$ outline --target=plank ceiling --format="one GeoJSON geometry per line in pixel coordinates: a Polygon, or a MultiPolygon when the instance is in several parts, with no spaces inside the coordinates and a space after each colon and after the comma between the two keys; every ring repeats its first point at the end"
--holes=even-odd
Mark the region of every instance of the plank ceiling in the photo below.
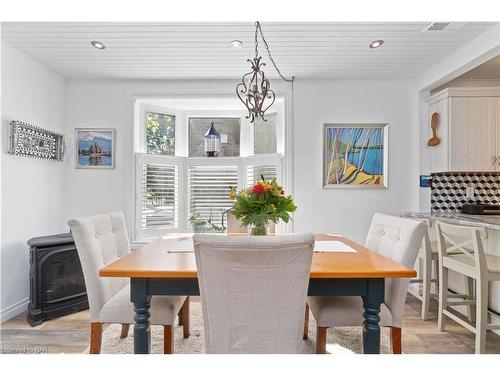
{"type": "MultiPolygon", "coordinates": [[[[101,79],[160,79],[183,78],[237,78],[250,69],[246,58],[253,57],[254,23],[45,23],[15,22],[2,24],[2,38],[11,44],[68,78],[101,79]],[[97,50],[90,45],[90,40],[99,40],[106,45],[106,50],[97,50]],[[242,49],[234,49],[230,43],[234,38],[243,41],[242,49]]],[[[409,78],[417,75],[493,26],[495,23],[452,23],[442,31],[421,32],[429,22],[393,23],[265,23],[261,24],[274,57],[283,74],[300,78],[409,78]],[[386,42],[381,48],[373,49],[368,48],[371,41],[382,39],[386,42]]],[[[276,76],[273,68],[269,63],[265,71],[271,77],[276,76]]],[[[264,48],[259,51],[264,55],[264,48]]]]}

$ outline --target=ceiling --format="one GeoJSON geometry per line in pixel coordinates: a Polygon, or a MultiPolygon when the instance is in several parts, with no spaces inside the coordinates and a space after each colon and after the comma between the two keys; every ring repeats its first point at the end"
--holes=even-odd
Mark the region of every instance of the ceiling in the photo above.
{"type": "MultiPolygon", "coordinates": [[[[245,59],[253,57],[254,23],[108,23],[8,22],[2,24],[2,38],[12,45],[27,53],[67,78],[106,79],[238,78],[251,69],[245,59]],[[107,46],[104,50],[94,49],[89,42],[93,40],[99,40],[107,46]],[[233,48],[230,42],[235,39],[242,40],[242,49],[233,48]]],[[[265,23],[262,27],[274,58],[283,74],[300,78],[411,78],[433,65],[491,27],[496,23],[452,23],[442,31],[421,32],[429,22],[387,23],[265,23]],[[377,49],[369,49],[369,43],[382,38],[385,44],[377,49]]],[[[277,77],[273,67],[269,62],[264,71],[271,77],[277,77]]],[[[259,52],[268,60],[261,42],[259,52]]]]}

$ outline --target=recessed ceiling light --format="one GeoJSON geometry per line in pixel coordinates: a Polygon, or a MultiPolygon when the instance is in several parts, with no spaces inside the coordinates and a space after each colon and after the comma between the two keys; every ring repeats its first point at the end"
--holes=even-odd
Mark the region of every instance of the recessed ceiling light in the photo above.
{"type": "Polygon", "coordinates": [[[230,42],[233,47],[238,49],[242,47],[243,43],[239,40],[234,40],[230,42]]]}
{"type": "Polygon", "coordinates": [[[373,49],[375,48],[378,48],[384,44],[384,41],[382,40],[377,40],[373,42],[368,46],[373,49]]]}
{"type": "Polygon", "coordinates": [[[91,40],[91,45],[96,48],[102,50],[106,48],[104,44],[102,42],[98,41],[94,41],[96,40],[92,41],[91,40]]]}

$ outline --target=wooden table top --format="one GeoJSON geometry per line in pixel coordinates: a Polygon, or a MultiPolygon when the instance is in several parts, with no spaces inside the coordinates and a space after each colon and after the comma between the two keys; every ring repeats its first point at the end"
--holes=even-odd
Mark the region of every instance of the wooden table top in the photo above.
{"type": "MultiPolygon", "coordinates": [[[[353,248],[357,252],[315,252],[313,256],[310,274],[310,278],[410,278],[416,276],[416,271],[390,259],[380,255],[342,236],[337,235],[317,234],[316,241],[340,241],[353,248]]],[[[197,278],[197,272],[194,252],[183,252],[169,253],[168,249],[172,247],[172,238],[158,238],[150,243],[111,263],[100,270],[100,276],[107,277],[152,278],[197,278]]]]}

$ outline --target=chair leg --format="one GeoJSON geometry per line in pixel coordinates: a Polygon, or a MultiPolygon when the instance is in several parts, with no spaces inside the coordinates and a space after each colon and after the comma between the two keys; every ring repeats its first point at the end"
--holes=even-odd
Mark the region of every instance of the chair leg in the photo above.
{"type": "Polygon", "coordinates": [[[484,277],[484,275],[479,275],[482,277],[476,281],[476,325],[476,332],[475,349],[475,353],[478,354],[484,353],[485,349],[486,334],[488,323],[488,281],[484,277]]]}
{"type": "Polygon", "coordinates": [[[425,255],[424,260],[423,268],[422,287],[423,291],[421,312],[421,316],[422,320],[427,320],[429,315],[429,308],[431,288],[432,270],[432,259],[428,259],[429,257],[425,255]]]}
{"type": "Polygon", "coordinates": [[[439,296],[438,319],[438,329],[443,332],[445,329],[445,317],[443,313],[447,308],[448,281],[448,269],[440,265],[439,270],[439,280],[440,278],[439,287],[439,296]]]}
{"type": "Polygon", "coordinates": [[[325,354],[326,352],[326,343],[327,327],[321,327],[317,326],[316,341],[316,354],[325,354]]]}
{"type": "Polygon", "coordinates": [[[91,323],[90,332],[90,348],[89,353],[92,354],[99,354],[101,349],[102,333],[102,323],[98,322],[93,322],[91,323]]]}
{"type": "Polygon", "coordinates": [[[165,325],[164,328],[164,354],[173,354],[173,350],[174,344],[173,340],[174,338],[173,330],[173,326],[171,325],[165,325]]]}
{"type": "Polygon", "coordinates": [[[188,296],[185,301],[181,309],[183,332],[183,337],[187,339],[190,335],[190,303],[189,296],[188,296]]]}
{"type": "Polygon", "coordinates": [[[121,332],[120,337],[122,339],[127,337],[128,336],[130,324],[122,324],[121,332]]]}
{"type": "MultiPolygon", "coordinates": [[[[465,276],[467,289],[467,299],[472,300],[475,298],[474,295],[474,279],[470,277],[465,276]]],[[[470,322],[475,322],[476,318],[476,306],[472,305],[467,305],[467,316],[470,322]]]]}
{"type": "Polygon", "coordinates": [[[304,327],[303,332],[303,340],[307,340],[308,338],[309,317],[309,307],[307,303],[306,302],[305,309],[304,327]]]}
{"type": "Polygon", "coordinates": [[[401,328],[395,327],[390,327],[391,341],[392,346],[393,354],[402,354],[402,333],[401,328]]]}
{"type": "Polygon", "coordinates": [[[435,280],[436,278],[435,285],[435,294],[438,294],[439,292],[439,259],[435,259],[434,261],[435,275],[435,280]]]}

